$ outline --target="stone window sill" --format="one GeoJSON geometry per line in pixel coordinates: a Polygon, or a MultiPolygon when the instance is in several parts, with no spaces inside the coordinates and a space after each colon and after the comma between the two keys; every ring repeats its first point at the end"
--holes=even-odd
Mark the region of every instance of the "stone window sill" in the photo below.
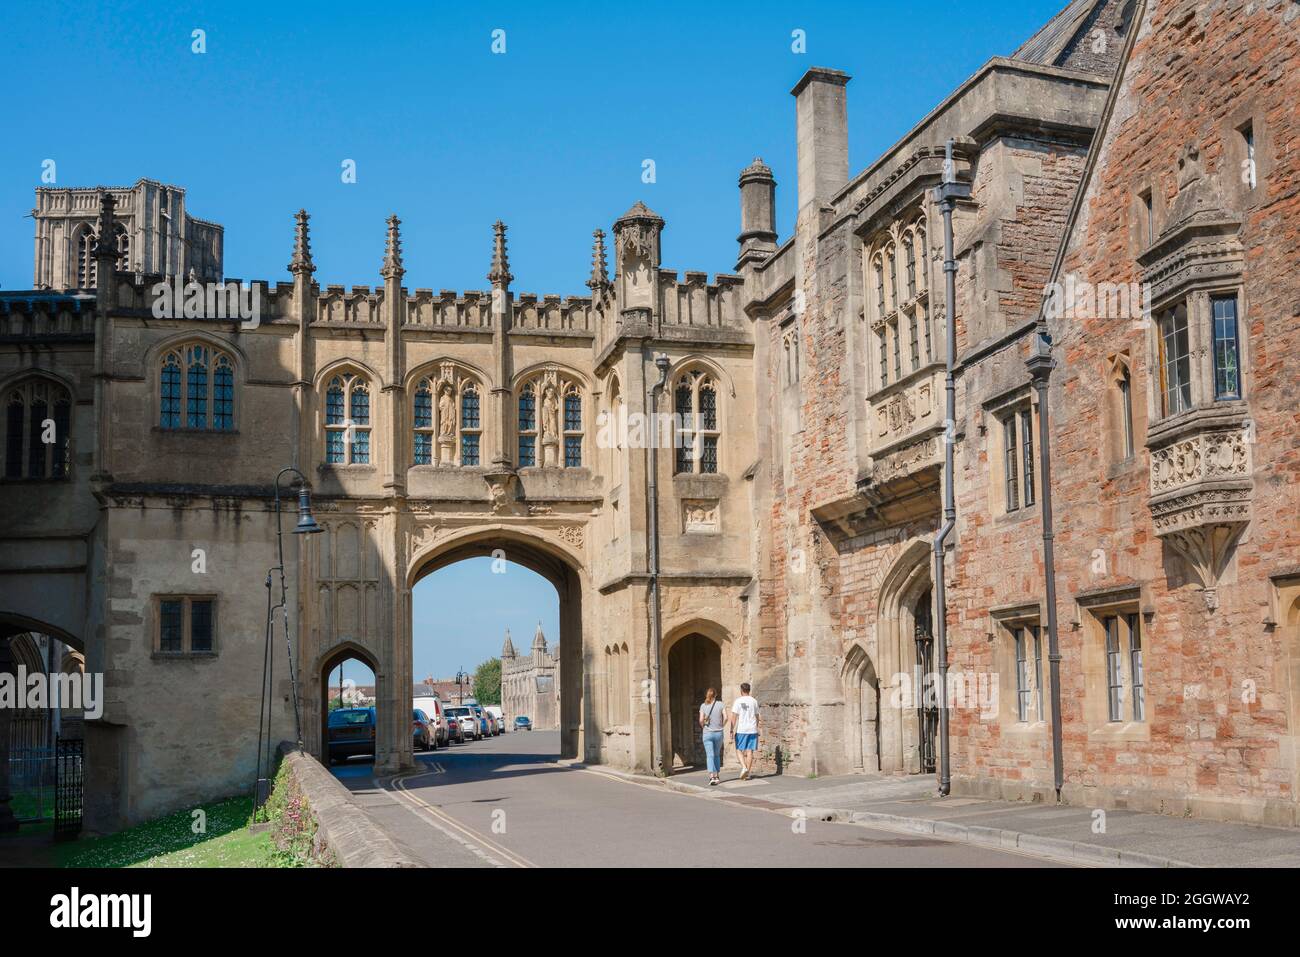
{"type": "Polygon", "coordinates": [[[1125,722],[1109,722],[1102,726],[1090,729],[1088,733],[1088,742],[1105,743],[1145,742],[1150,741],[1150,724],[1145,721],[1127,721],[1125,722]]]}
{"type": "Polygon", "coordinates": [[[1009,739],[1017,741],[1030,741],[1043,739],[1048,733],[1049,729],[1048,723],[1042,719],[1029,722],[1014,722],[1003,724],[1001,731],[1002,735],[1009,739]]]}
{"type": "Polygon", "coordinates": [[[1028,518],[1040,516],[1039,505],[1035,504],[1030,506],[1024,506],[1014,511],[1008,512],[1004,511],[995,515],[993,520],[995,526],[1016,524],[1028,518]]]}
{"type": "Polygon", "coordinates": [[[156,425],[151,428],[154,433],[165,435],[177,435],[223,437],[239,437],[239,430],[235,429],[193,428],[167,428],[156,425]]]}

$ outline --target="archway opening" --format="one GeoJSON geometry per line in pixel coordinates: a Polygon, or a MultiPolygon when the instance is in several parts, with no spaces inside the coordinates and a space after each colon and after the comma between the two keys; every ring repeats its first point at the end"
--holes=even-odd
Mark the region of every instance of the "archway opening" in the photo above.
{"type": "Polygon", "coordinates": [[[561,700],[565,677],[560,594],[551,578],[517,559],[514,549],[501,546],[484,555],[462,557],[440,563],[417,582],[412,592],[411,641],[414,707],[431,714],[441,736],[458,751],[463,743],[476,752],[519,752],[553,758],[561,753],[561,700]],[[491,739],[522,733],[530,736],[493,743],[491,739]]]}
{"type": "Polygon", "coordinates": [[[709,688],[713,688],[718,696],[723,696],[721,645],[703,634],[692,633],[683,636],[672,644],[668,652],[668,696],[672,767],[676,770],[704,767],[706,759],[698,718],[699,710],[709,688]]]}
{"type": "MultiPolygon", "coordinates": [[[[81,642],[56,627],[21,615],[0,611],[0,680],[9,686],[5,696],[11,698],[0,709],[0,834],[24,825],[41,826],[54,818],[58,743],[84,739],[84,717],[88,708],[93,716],[102,706],[102,684],[86,680],[81,642]]],[[[79,751],[73,756],[80,776],[81,759],[79,751]]]]}
{"type": "Polygon", "coordinates": [[[373,764],[377,753],[377,734],[378,724],[376,664],[369,654],[355,647],[345,645],[328,658],[322,665],[320,678],[322,763],[328,766],[356,763],[373,764]]]}
{"type": "Polygon", "coordinates": [[[410,673],[415,691],[434,692],[453,709],[470,705],[493,712],[504,735],[527,734],[484,749],[574,759],[585,755],[587,729],[583,621],[583,575],[576,561],[562,549],[544,538],[501,528],[471,532],[415,559],[410,577],[411,597],[407,612],[410,673]]]}

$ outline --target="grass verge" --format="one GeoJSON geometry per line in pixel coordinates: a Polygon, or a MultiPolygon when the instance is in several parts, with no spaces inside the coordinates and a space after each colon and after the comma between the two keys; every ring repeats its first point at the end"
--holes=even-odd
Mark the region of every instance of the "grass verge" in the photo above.
{"type": "Polygon", "coordinates": [[[219,867],[226,868],[319,866],[312,856],[315,823],[304,798],[287,772],[287,763],[282,763],[267,803],[257,817],[270,827],[250,828],[250,802],[247,796],[233,797],[173,813],[106,836],[84,838],[58,847],[55,858],[61,866],[98,868],[127,867],[219,867]]]}

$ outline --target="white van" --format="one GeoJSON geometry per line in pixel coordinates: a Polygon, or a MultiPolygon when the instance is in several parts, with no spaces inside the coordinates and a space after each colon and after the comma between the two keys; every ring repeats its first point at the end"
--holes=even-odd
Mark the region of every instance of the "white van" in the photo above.
{"type": "Polygon", "coordinates": [[[435,747],[445,747],[450,743],[448,739],[448,727],[443,711],[442,703],[437,696],[415,696],[413,700],[413,708],[424,710],[436,728],[436,742],[435,747]]]}
{"type": "Polygon", "coordinates": [[[483,709],[495,717],[498,728],[498,734],[504,734],[507,730],[506,723],[504,719],[503,709],[499,706],[493,705],[486,705],[483,709]]]}

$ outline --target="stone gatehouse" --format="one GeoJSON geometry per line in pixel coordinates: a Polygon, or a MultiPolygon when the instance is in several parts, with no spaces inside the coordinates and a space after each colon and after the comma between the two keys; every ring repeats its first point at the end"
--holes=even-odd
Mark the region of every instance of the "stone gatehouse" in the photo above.
{"type": "Polygon", "coordinates": [[[731,699],[748,680],[764,708],[763,764],[788,773],[931,773],[943,752],[936,708],[915,692],[937,666],[935,632],[946,624],[950,666],[969,694],[949,710],[952,790],[1036,799],[1056,790],[1051,713],[1060,704],[1064,800],[1296,824],[1300,781],[1300,529],[1297,490],[1295,250],[1300,233],[1295,104],[1300,98],[1294,3],[1076,0],[1016,51],[990,60],[864,170],[849,171],[846,74],[814,67],[794,86],[798,217],[784,237],[777,228],[774,171],[757,159],[739,173],[741,229],[734,275],[665,268],[662,219],[640,201],[594,238],[586,295],[563,298],[514,290],[504,224],[483,236],[488,289],[460,292],[406,287],[399,219],[388,219],[377,286],[315,284],[308,213],[296,214],[288,281],[239,284],[256,315],[185,304],[184,283],[221,275],[222,229],[184,213],[183,190],[143,180],[134,187],[39,191],[37,290],[0,294],[0,395],[6,407],[0,542],[0,621],[5,633],[49,634],[80,653],[108,687],[104,716],[85,723],[90,822],[105,828],[248,786],[254,756],[268,569],[277,565],[273,479],[284,465],[306,474],[323,534],[288,538],[295,677],[277,660],[276,733],[321,748],[325,678],[342,657],[361,657],[375,672],[381,770],[412,766],[406,702],[411,679],[411,591],[420,578],[456,560],[500,551],[551,580],[560,598],[558,719],[564,755],[653,772],[698,760],[693,709],[709,684],[731,699]],[[931,191],[946,178],[970,186],[953,211],[954,299],[945,297],[944,226],[931,191]],[[676,414],[662,449],[610,425],[652,412],[676,414]],[[954,457],[955,525],[937,554],[946,446],[954,457]],[[166,203],[184,237],[144,228],[166,203]],[[1045,541],[1054,541],[1056,604],[1047,608],[1045,541]],[[170,277],[180,294],[161,316],[156,284],[170,277]],[[943,407],[951,358],[955,416],[943,407]],[[1242,54],[1268,48],[1261,68],[1242,54]]]}

